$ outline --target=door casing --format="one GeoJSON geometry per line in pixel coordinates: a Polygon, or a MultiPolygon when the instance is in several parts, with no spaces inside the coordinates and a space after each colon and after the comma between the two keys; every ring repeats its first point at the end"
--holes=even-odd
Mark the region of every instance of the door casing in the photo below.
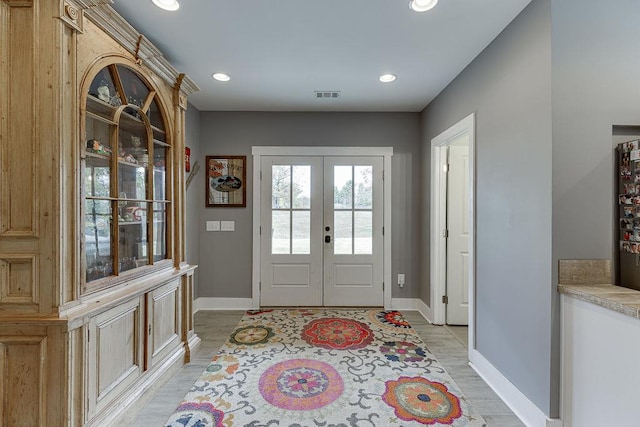
{"type": "Polygon", "coordinates": [[[260,194],[262,167],[262,156],[345,156],[349,157],[366,156],[376,156],[383,157],[383,168],[384,172],[383,187],[383,225],[384,229],[383,242],[383,257],[384,285],[383,296],[385,309],[391,309],[391,204],[391,158],[393,154],[393,147],[329,147],[279,146],[252,146],[253,164],[253,231],[252,294],[252,307],[256,309],[260,307],[261,248],[260,220],[262,207],[260,194]]]}
{"type": "Polygon", "coordinates": [[[472,113],[431,140],[431,198],[430,257],[430,295],[432,320],[433,324],[445,324],[446,307],[441,298],[446,293],[446,239],[442,233],[446,228],[446,173],[443,167],[446,163],[446,146],[466,132],[469,137],[469,221],[469,322],[468,328],[469,336],[468,348],[470,353],[475,349],[475,251],[476,241],[475,218],[475,200],[476,196],[475,173],[475,113],[472,113]]]}

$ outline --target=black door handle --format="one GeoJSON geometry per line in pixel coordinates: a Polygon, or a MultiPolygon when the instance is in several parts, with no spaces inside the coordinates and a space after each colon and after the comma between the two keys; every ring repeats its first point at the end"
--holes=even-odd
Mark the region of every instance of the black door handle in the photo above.
{"type": "Polygon", "coordinates": [[[325,238],[325,243],[329,243],[331,242],[331,238],[330,235],[326,235],[325,238]]]}

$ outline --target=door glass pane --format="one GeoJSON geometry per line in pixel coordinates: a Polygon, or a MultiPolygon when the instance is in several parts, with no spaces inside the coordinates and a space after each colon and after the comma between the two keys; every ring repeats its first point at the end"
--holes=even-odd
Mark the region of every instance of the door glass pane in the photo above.
{"type": "Polygon", "coordinates": [[[373,170],[372,166],[355,166],[354,175],[355,186],[354,187],[354,204],[356,209],[372,209],[372,200],[373,190],[372,186],[373,180],[373,170]]]}
{"type": "Polygon", "coordinates": [[[272,211],[272,254],[290,254],[290,236],[291,238],[290,229],[290,211],[272,211]]]}
{"type": "Polygon", "coordinates": [[[354,254],[372,254],[372,211],[356,211],[354,214],[354,254]]]}
{"type": "Polygon", "coordinates": [[[310,181],[311,173],[311,166],[293,166],[292,188],[293,192],[292,197],[292,202],[293,208],[302,209],[310,209],[311,185],[310,181]]]}
{"type": "Polygon", "coordinates": [[[291,166],[287,165],[272,165],[272,208],[277,209],[285,209],[291,207],[290,201],[291,197],[291,166]]]}
{"type": "Polygon", "coordinates": [[[334,254],[353,254],[352,245],[353,240],[352,238],[353,234],[352,223],[352,211],[334,211],[334,254]]]}
{"type": "Polygon", "coordinates": [[[293,235],[292,254],[310,254],[310,235],[311,227],[310,220],[311,218],[310,211],[292,211],[292,233],[293,235]]]}
{"type": "Polygon", "coordinates": [[[334,166],[334,209],[348,209],[352,208],[353,192],[353,166],[334,166]]]}

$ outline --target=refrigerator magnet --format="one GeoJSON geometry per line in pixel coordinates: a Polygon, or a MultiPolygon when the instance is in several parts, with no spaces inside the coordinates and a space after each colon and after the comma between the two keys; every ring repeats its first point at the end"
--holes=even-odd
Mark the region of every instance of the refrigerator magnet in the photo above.
{"type": "Polygon", "coordinates": [[[620,249],[624,252],[630,252],[630,243],[628,242],[621,241],[620,244],[620,249]]]}
{"type": "Polygon", "coordinates": [[[624,217],[627,218],[634,218],[635,216],[635,208],[633,207],[624,207],[624,217]]]}
{"type": "Polygon", "coordinates": [[[636,161],[640,160],[640,150],[637,150],[637,149],[630,152],[630,160],[632,161],[636,161]]]}
{"type": "Polygon", "coordinates": [[[630,245],[630,253],[634,253],[634,254],[638,253],[638,244],[634,242],[631,242],[630,245]]]}

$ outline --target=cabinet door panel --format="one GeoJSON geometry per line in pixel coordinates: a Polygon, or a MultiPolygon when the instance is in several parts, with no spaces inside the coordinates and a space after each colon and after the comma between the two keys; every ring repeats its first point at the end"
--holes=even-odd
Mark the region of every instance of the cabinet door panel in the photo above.
{"type": "Polygon", "coordinates": [[[147,327],[148,339],[147,346],[149,366],[153,366],[174,350],[181,343],[180,336],[181,327],[180,308],[180,280],[174,280],[147,294],[147,305],[149,324],[147,327]]]}
{"type": "Polygon", "coordinates": [[[105,312],[91,319],[89,330],[89,357],[90,365],[96,372],[88,376],[95,382],[90,385],[89,392],[90,412],[99,411],[130,386],[143,373],[142,328],[144,318],[140,299],[137,298],[105,312]]]}

